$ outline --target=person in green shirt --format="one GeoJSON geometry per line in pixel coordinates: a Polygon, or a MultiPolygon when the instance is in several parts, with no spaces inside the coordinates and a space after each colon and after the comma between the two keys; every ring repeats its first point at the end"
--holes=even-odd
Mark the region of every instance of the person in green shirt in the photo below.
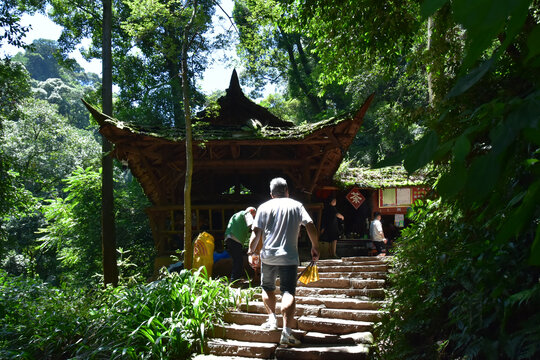
{"type": "Polygon", "coordinates": [[[253,207],[249,207],[244,210],[239,211],[232,216],[229,221],[225,233],[225,244],[227,250],[231,256],[233,263],[230,281],[233,282],[242,278],[244,273],[243,259],[244,253],[249,243],[251,232],[251,227],[257,210],[253,207]]]}

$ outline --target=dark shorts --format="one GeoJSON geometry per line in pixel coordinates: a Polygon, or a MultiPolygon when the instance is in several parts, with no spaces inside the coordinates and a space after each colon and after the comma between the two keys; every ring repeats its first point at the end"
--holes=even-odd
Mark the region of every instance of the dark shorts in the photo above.
{"type": "Polygon", "coordinates": [[[279,274],[280,280],[280,290],[283,295],[286,292],[294,296],[295,294],[297,279],[297,275],[298,265],[270,265],[262,263],[261,266],[261,282],[263,290],[270,292],[275,291],[276,287],[276,279],[279,274]]]}

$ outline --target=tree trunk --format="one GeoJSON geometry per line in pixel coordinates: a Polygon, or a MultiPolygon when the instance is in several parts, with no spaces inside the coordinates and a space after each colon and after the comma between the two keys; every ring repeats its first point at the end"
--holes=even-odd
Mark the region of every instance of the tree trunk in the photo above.
{"type": "Polygon", "coordinates": [[[317,114],[321,112],[321,107],[318,99],[313,93],[312,89],[310,89],[303,79],[295,57],[293,47],[293,43],[289,39],[287,34],[280,30],[283,39],[292,69],[292,73],[294,78],[297,82],[299,87],[307,98],[311,106],[313,111],[317,114]]]}
{"type": "Polygon", "coordinates": [[[182,54],[176,50],[182,48],[179,32],[175,30],[172,26],[166,26],[165,30],[167,37],[174,41],[174,51],[170,50],[171,53],[166,55],[166,67],[170,78],[173,103],[173,110],[174,122],[173,126],[176,128],[181,128],[184,116],[182,106],[183,106],[182,101],[183,94],[182,89],[182,79],[177,76],[182,72],[181,66],[178,62],[178,59],[182,57],[182,54]]]}
{"type": "Polygon", "coordinates": [[[176,76],[175,75],[179,74],[182,70],[177,64],[173,64],[171,60],[167,60],[168,72],[171,78],[171,88],[173,103],[173,110],[174,122],[173,126],[176,128],[181,128],[183,115],[182,102],[183,93],[182,86],[183,81],[176,76]]]}
{"type": "Polygon", "coordinates": [[[306,76],[311,77],[312,71],[311,65],[310,65],[306,55],[304,51],[303,46],[301,42],[300,36],[296,36],[295,43],[298,50],[299,56],[305,72],[306,76]]]}
{"type": "MultiPolygon", "coordinates": [[[[118,281],[118,269],[117,265],[114,208],[113,179],[113,161],[111,153],[112,149],[112,144],[103,136],[102,149],[102,242],[103,263],[104,285],[111,284],[117,287],[118,281]]],[[[111,52],[112,4],[112,0],[103,0],[103,19],[102,28],[103,32],[102,47],[102,104],[104,114],[111,116],[113,111],[112,100],[112,57],[111,52]]]]}
{"type": "MultiPolygon", "coordinates": [[[[433,106],[434,99],[433,82],[433,76],[432,74],[433,70],[433,66],[430,66],[427,70],[428,95],[428,99],[430,106],[434,107],[433,106]]],[[[427,28],[427,52],[429,53],[431,49],[432,45],[433,27],[433,16],[428,17],[427,28]]]]}
{"type": "Polygon", "coordinates": [[[193,254],[192,233],[191,189],[192,183],[193,164],[192,143],[191,114],[189,95],[188,65],[187,61],[189,42],[189,33],[195,17],[197,9],[197,1],[194,1],[192,15],[190,20],[184,29],[184,33],[182,47],[182,78],[183,96],[186,136],[185,142],[186,146],[186,166],[184,194],[184,269],[192,269],[193,254]]]}

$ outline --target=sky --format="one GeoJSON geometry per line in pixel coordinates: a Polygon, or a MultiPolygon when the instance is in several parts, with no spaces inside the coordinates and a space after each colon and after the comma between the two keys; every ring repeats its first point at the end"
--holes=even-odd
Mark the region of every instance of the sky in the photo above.
{"type": "MultiPolygon", "coordinates": [[[[198,84],[207,95],[216,90],[224,90],[228,87],[230,79],[234,66],[232,60],[225,63],[221,60],[224,56],[224,52],[220,50],[214,57],[214,64],[209,67],[205,72],[202,80],[198,84]]],[[[34,40],[40,38],[58,40],[61,33],[62,28],[50,20],[47,16],[39,13],[31,16],[27,14],[23,15],[21,19],[21,25],[26,26],[30,25],[30,30],[26,35],[24,39],[25,43],[30,44],[34,40]]],[[[101,60],[95,59],[89,62],[83,59],[79,51],[75,51],[69,56],[75,59],[88,72],[93,72],[101,75],[101,60]]],[[[0,55],[14,55],[23,49],[1,43],[0,51],[0,55]]],[[[232,16],[233,0],[222,0],[222,6],[228,15],[232,16]]],[[[228,30],[230,26],[230,21],[226,19],[217,25],[224,31],[228,30]]],[[[235,60],[236,56],[233,47],[225,53],[225,54],[235,60]]],[[[264,94],[265,96],[269,93],[276,91],[275,87],[268,86],[264,94]]],[[[221,16],[227,18],[223,14],[222,10],[218,8],[215,12],[219,12],[221,16]]],[[[82,43],[82,46],[89,46],[89,40],[82,43]]],[[[249,89],[243,89],[247,94],[249,89]]]]}

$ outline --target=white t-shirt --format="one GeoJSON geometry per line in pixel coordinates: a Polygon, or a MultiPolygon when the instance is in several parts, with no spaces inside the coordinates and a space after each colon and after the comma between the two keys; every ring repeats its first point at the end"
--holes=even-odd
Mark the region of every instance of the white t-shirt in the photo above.
{"type": "Polygon", "coordinates": [[[261,261],[266,264],[271,265],[299,265],[298,246],[298,237],[301,226],[313,221],[301,203],[286,197],[283,198],[274,198],[264,203],[258,207],[253,226],[262,229],[262,236],[263,246],[261,252],[261,261]]]}
{"type": "Polygon", "coordinates": [[[382,224],[382,222],[376,219],[372,221],[371,226],[371,236],[372,240],[377,241],[383,241],[384,239],[382,224]]]}

